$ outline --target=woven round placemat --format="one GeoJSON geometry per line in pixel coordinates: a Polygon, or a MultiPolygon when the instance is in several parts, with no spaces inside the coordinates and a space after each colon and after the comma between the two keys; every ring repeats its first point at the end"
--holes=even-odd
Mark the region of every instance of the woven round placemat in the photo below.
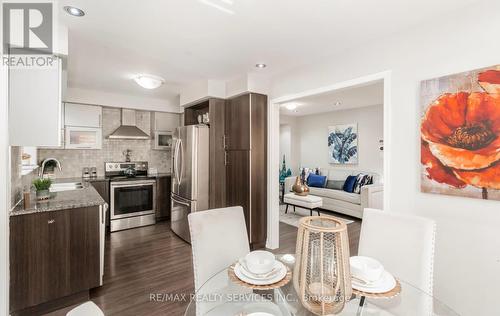
{"type": "Polygon", "coordinates": [[[391,298],[395,297],[399,295],[401,291],[401,286],[400,282],[396,278],[396,283],[395,287],[391,290],[387,292],[381,293],[371,293],[357,290],[353,288],[353,293],[357,296],[363,296],[367,298],[391,298]]]}
{"type": "Polygon", "coordinates": [[[283,279],[275,283],[267,285],[256,285],[245,282],[241,280],[235,275],[234,270],[236,264],[232,264],[228,269],[228,275],[232,282],[233,282],[241,286],[257,290],[269,290],[279,288],[289,283],[292,277],[292,273],[290,269],[285,265],[287,269],[287,273],[283,279]]]}

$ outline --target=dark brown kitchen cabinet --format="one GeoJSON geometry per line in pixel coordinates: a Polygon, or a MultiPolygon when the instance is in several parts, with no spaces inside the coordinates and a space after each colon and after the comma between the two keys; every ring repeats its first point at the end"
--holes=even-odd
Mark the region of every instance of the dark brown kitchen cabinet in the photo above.
{"type": "Polygon", "coordinates": [[[246,94],[229,100],[225,110],[225,146],[226,150],[251,150],[251,141],[250,137],[251,127],[250,113],[251,109],[251,95],[246,94]]]}
{"type": "Polygon", "coordinates": [[[226,206],[243,206],[250,242],[253,249],[265,247],[267,232],[267,96],[253,93],[249,93],[228,100],[225,109],[226,173],[226,206]]]}
{"type": "Polygon", "coordinates": [[[16,312],[40,304],[78,293],[100,285],[100,234],[99,207],[91,207],[14,216],[10,218],[10,312],[16,312]]]}
{"type": "Polygon", "coordinates": [[[109,206],[109,181],[107,180],[96,180],[91,182],[92,185],[100,195],[105,201],[109,206]]]}
{"type": "Polygon", "coordinates": [[[224,117],[225,113],[225,105],[226,101],[221,99],[210,99],[209,107],[210,125],[210,138],[209,161],[209,177],[210,181],[209,194],[209,204],[211,209],[225,207],[226,197],[226,175],[226,170],[224,161],[225,157],[224,149],[225,121],[224,117]]]}
{"type": "MultiPolygon", "coordinates": [[[[239,151],[227,151],[226,156],[226,182],[228,185],[226,189],[226,204],[229,206],[242,206],[245,214],[245,218],[249,220],[250,202],[250,196],[249,194],[251,185],[250,182],[250,151],[237,150],[239,151]]],[[[250,231],[250,221],[246,219],[247,231],[250,231]]]]}
{"type": "Polygon", "coordinates": [[[170,219],[171,209],[171,201],[170,197],[171,193],[171,176],[162,176],[157,178],[157,185],[156,189],[157,193],[156,212],[156,220],[159,221],[166,220],[170,219]]]}

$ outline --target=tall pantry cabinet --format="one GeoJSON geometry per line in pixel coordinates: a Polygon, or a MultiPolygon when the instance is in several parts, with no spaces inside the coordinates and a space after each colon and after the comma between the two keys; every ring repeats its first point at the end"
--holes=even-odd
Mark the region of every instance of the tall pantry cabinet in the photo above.
{"type": "Polygon", "coordinates": [[[267,232],[267,96],[254,93],[249,93],[226,100],[225,115],[225,132],[224,139],[226,174],[226,206],[242,206],[244,210],[247,229],[251,246],[255,249],[265,247],[267,232]]]}
{"type": "Polygon", "coordinates": [[[247,93],[242,95],[228,99],[210,98],[186,108],[184,114],[184,125],[191,125],[198,124],[198,118],[208,114],[210,131],[209,177],[210,195],[210,209],[233,206],[243,206],[245,218],[251,249],[265,248],[267,233],[267,96],[254,93],[247,93]]]}

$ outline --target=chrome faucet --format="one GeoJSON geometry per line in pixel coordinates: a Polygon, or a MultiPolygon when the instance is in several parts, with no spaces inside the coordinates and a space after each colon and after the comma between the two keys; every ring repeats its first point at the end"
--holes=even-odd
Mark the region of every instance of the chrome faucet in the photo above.
{"type": "Polygon", "coordinates": [[[41,178],[43,178],[46,163],[50,161],[55,161],[57,166],[60,172],[61,171],[62,171],[61,163],[55,158],[48,158],[43,161],[40,169],[39,176],[41,178]]]}

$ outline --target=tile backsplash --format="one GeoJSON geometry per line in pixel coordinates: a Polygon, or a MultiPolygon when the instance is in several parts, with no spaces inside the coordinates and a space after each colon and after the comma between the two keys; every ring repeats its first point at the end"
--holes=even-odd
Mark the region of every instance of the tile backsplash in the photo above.
{"type": "MultiPolygon", "coordinates": [[[[61,163],[63,171],[55,170],[56,177],[81,177],[83,167],[97,167],[98,176],[104,176],[104,163],[112,161],[125,161],[125,155],[122,153],[127,149],[132,150],[131,157],[131,161],[149,161],[149,167],[153,167],[157,168],[159,173],[170,172],[171,166],[171,155],[170,151],[158,150],[152,150],[154,144],[152,139],[148,140],[119,140],[107,139],[108,135],[115,131],[121,124],[121,109],[109,108],[104,107],[103,112],[102,149],[98,150],[62,149],[38,149],[38,157],[39,163],[47,158],[57,158],[61,163]]],[[[151,135],[151,113],[146,111],[136,111],[136,123],[138,127],[149,135],[151,135]]]]}

